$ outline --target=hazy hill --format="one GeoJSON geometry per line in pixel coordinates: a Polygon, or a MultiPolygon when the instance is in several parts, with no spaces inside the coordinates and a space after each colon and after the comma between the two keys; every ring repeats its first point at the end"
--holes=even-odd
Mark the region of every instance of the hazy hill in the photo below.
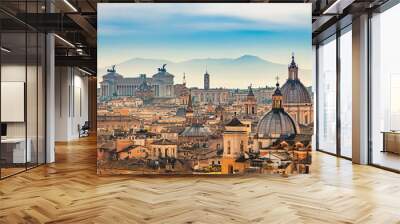
{"type": "MultiPolygon", "coordinates": [[[[184,71],[186,74],[187,86],[194,86],[203,87],[203,75],[207,69],[211,79],[211,87],[246,88],[251,82],[255,87],[268,85],[271,86],[276,83],[276,77],[278,74],[282,83],[287,79],[287,65],[274,63],[252,55],[244,55],[238,58],[211,58],[195,59],[179,62],[172,62],[167,60],[155,59],[133,58],[116,65],[117,72],[126,77],[134,77],[140,74],[146,74],[150,77],[157,72],[157,68],[161,67],[163,64],[167,64],[167,71],[175,76],[175,83],[181,83],[184,71]]],[[[300,69],[299,76],[303,83],[307,86],[311,84],[311,71],[300,69]]],[[[101,68],[98,70],[99,78],[106,73],[106,68],[101,68]]]]}

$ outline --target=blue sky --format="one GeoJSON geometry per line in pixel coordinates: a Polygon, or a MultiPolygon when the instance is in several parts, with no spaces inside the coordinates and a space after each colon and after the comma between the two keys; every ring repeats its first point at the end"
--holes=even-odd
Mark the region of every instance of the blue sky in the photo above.
{"type": "Polygon", "coordinates": [[[300,64],[303,69],[311,69],[311,4],[274,4],[252,3],[234,3],[186,4],[178,3],[164,4],[142,3],[138,4],[116,3],[99,3],[98,8],[98,67],[102,68],[125,61],[132,58],[141,58],[164,59],[176,62],[199,58],[236,58],[246,54],[254,55],[269,61],[282,64],[288,64],[292,52],[296,53],[296,62],[300,64]]]}

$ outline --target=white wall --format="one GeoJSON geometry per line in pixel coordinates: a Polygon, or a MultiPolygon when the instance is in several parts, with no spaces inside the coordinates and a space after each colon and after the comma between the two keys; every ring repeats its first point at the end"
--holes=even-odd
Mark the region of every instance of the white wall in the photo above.
{"type": "MultiPolygon", "coordinates": [[[[25,82],[26,68],[24,63],[24,65],[12,64],[1,65],[1,81],[12,81],[25,82]]],[[[7,137],[25,137],[25,122],[10,122],[12,123],[7,123],[7,137]]],[[[0,108],[3,110],[7,110],[7,108],[0,108]]]]}
{"type": "Polygon", "coordinates": [[[83,125],[85,121],[88,121],[88,78],[82,75],[85,75],[75,68],[69,67],[56,67],[55,94],[55,141],[67,141],[79,138],[78,125],[83,125]]]}
{"type": "MultiPolygon", "coordinates": [[[[44,82],[43,77],[44,75],[41,71],[41,66],[38,67],[29,65],[13,63],[14,64],[3,64],[1,67],[1,82],[24,82],[26,85],[26,109],[23,105],[21,112],[27,114],[26,120],[21,122],[7,122],[7,138],[25,138],[25,134],[29,140],[32,156],[32,162],[37,162],[36,159],[39,159],[38,163],[44,163],[44,154],[45,146],[44,137],[45,133],[44,128],[45,124],[44,115],[44,88],[43,90],[44,82]]],[[[11,108],[1,108],[2,111],[8,113],[13,113],[11,108]]],[[[23,89],[21,94],[24,94],[23,89]]],[[[6,95],[1,97],[7,97],[6,95]]]]}

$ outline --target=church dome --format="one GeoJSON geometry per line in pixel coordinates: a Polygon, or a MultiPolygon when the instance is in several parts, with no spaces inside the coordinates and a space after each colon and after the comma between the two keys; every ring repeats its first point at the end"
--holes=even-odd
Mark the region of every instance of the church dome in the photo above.
{"type": "Polygon", "coordinates": [[[294,54],[292,54],[292,58],[291,62],[288,67],[288,78],[286,82],[282,87],[281,90],[283,97],[283,104],[311,104],[311,98],[309,93],[307,89],[302,83],[298,77],[298,65],[296,64],[294,54]]]}
{"type": "Polygon", "coordinates": [[[299,129],[297,125],[290,115],[283,110],[282,103],[282,92],[279,87],[279,83],[277,83],[277,87],[272,97],[273,101],[272,109],[261,118],[256,129],[256,133],[259,138],[265,138],[286,139],[290,139],[295,137],[299,133],[299,129]]]}
{"type": "Polygon", "coordinates": [[[204,125],[198,124],[194,124],[190,126],[185,128],[183,132],[182,131],[181,136],[188,137],[206,137],[210,135],[211,135],[211,130],[210,132],[209,128],[202,126],[204,125]]]}
{"type": "Polygon", "coordinates": [[[115,67],[115,65],[113,65],[111,69],[107,69],[107,74],[103,76],[103,80],[105,81],[107,80],[111,80],[122,79],[123,77],[123,76],[117,73],[115,67]]]}
{"type": "Polygon", "coordinates": [[[275,138],[286,139],[294,137],[297,133],[297,127],[293,119],[285,111],[281,110],[271,110],[266,114],[262,117],[258,124],[257,129],[257,133],[258,137],[263,138],[275,138]]]}
{"type": "Polygon", "coordinates": [[[235,117],[227,124],[224,126],[236,127],[241,126],[245,126],[236,116],[235,114],[235,117]]]}
{"type": "Polygon", "coordinates": [[[311,98],[309,93],[306,87],[302,84],[300,80],[296,79],[294,80],[288,79],[284,85],[282,86],[281,90],[283,97],[283,104],[311,104],[311,98]]]}

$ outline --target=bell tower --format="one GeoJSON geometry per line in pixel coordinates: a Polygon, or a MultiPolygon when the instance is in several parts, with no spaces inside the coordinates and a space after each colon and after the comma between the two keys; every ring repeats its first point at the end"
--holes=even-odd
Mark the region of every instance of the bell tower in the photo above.
{"type": "Polygon", "coordinates": [[[247,130],[247,126],[240,121],[236,116],[225,126],[225,130],[223,134],[223,152],[222,165],[221,170],[222,174],[226,174],[243,173],[245,169],[249,167],[248,157],[247,153],[249,152],[248,146],[248,142],[249,138],[247,130]]]}
{"type": "Polygon", "coordinates": [[[256,116],[257,114],[257,102],[252,89],[252,88],[251,84],[248,88],[248,93],[246,99],[245,106],[245,110],[246,116],[256,116]]]}
{"type": "Polygon", "coordinates": [[[186,122],[189,124],[193,122],[194,117],[194,113],[192,101],[192,96],[190,91],[188,99],[188,104],[186,108],[186,122]]]}
{"type": "Polygon", "coordinates": [[[207,70],[206,69],[206,73],[204,75],[204,89],[207,90],[210,88],[210,76],[207,70]]]}

